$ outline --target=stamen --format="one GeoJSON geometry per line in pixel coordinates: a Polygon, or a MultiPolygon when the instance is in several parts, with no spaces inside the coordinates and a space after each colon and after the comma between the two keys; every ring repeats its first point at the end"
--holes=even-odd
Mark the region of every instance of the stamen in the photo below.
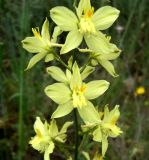
{"type": "Polygon", "coordinates": [[[94,12],[94,7],[92,7],[92,8],[86,11],[84,15],[84,18],[91,18],[93,16],[94,12]]]}
{"type": "Polygon", "coordinates": [[[93,8],[88,9],[90,10],[84,11],[84,15],[82,15],[82,18],[80,20],[80,25],[79,23],[80,27],[80,32],[84,34],[85,33],[89,33],[87,34],[93,33],[91,34],[96,34],[96,30],[93,21],[92,23],[92,19],[91,19],[94,13],[94,8],[92,7],[93,8]]]}
{"type": "Polygon", "coordinates": [[[113,117],[111,121],[111,124],[114,125],[115,125],[116,121],[117,123],[118,118],[117,117],[113,117]]]}
{"type": "Polygon", "coordinates": [[[81,86],[80,91],[80,92],[84,92],[86,89],[86,85],[85,84],[81,86]]]}
{"type": "Polygon", "coordinates": [[[39,28],[32,28],[32,31],[35,37],[41,39],[41,34],[40,36],[39,28]]]}
{"type": "Polygon", "coordinates": [[[83,94],[84,94],[85,88],[86,90],[86,85],[82,85],[81,88],[76,88],[76,86],[73,90],[73,96],[72,94],[73,98],[73,103],[74,107],[80,107],[81,109],[81,107],[86,105],[86,100],[83,94]]]}
{"type": "Polygon", "coordinates": [[[38,138],[41,138],[42,136],[42,135],[39,129],[35,129],[35,131],[37,135],[38,138]]]}

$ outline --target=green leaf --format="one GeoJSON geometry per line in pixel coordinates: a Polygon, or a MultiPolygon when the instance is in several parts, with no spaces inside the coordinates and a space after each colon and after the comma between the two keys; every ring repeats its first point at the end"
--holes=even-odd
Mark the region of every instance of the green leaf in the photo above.
{"type": "Polygon", "coordinates": [[[88,100],[97,98],[97,97],[101,95],[107,90],[109,86],[109,82],[108,82],[104,80],[96,80],[92,81],[86,84],[87,86],[87,87],[84,94],[85,96],[88,100]]]}
{"type": "Polygon", "coordinates": [[[73,49],[78,47],[81,43],[83,39],[83,35],[77,30],[72,30],[74,31],[70,31],[67,36],[66,39],[64,46],[61,48],[60,54],[64,54],[72,50],[73,49]]]}
{"type": "Polygon", "coordinates": [[[59,118],[69,114],[73,109],[72,101],[68,101],[70,102],[67,102],[63,104],[59,105],[55,112],[52,114],[52,118],[59,118]]]}
{"type": "Polygon", "coordinates": [[[59,6],[58,7],[54,7],[54,8],[50,10],[50,15],[53,21],[64,31],[70,31],[75,30],[79,27],[77,27],[78,20],[76,16],[72,11],[65,7],[59,6]]]}
{"type": "Polygon", "coordinates": [[[65,84],[61,83],[53,83],[55,84],[50,85],[45,88],[45,92],[48,97],[52,99],[52,100],[58,104],[63,104],[67,102],[71,99],[71,92],[70,90],[65,84]]]}
{"type": "Polygon", "coordinates": [[[45,57],[46,53],[39,53],[37,54],[31,58],[27,67],[25,70],[29,70],[30,69],[38,62],[45,57]]]}
{"type": "Polygon", "coordinates": [[[54,79],[59,82],[65,82],[63,83],[67,82],[67,78],[65,74],[60,68],[55,66],[52,66],[47,68],[47,73],[51,75],[50,76],[54,79]]]}
{"type": "Polygon", "coordinates": [[[120,11],[113,7],[109,6],[104,6],[97,10],[93,16],[92,20],[94,24],[96,29],[99,30],[104,30],[110,27],[115,21],[118,18],[120,11]]]}

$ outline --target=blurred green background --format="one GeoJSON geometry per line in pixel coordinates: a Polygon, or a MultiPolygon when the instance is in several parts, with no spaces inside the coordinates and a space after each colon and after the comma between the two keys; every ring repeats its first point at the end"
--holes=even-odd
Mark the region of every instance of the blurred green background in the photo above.
{"type": "MultiPolygon", "coordinates": [[[[54,62],[47,64],[41,62],[32,69],[24,73],[24,69],[27,65],[28,61],[32,55],[23,50],[21,46],[21,40],[27,36],[32,35],[31,28],[41,26],[47,16],[51,23],[51,31],[53,30],[54,24],[50,19],[49,14],[49,9],[57,5],[63,5],[72,8],[73,0],[0,0],[0,160],[29,160],[42,159],[42,155],[32,149],[28,144],[30,137],[34,135],[33,124],[36,116],[40,116],[43,118],[50,119],[51,114],[55,109],[55,104],[50,101],[45,95],[43,90],[47,84],[52,83],[52,79],[46,74],[45,67],[53,64],[56,65],[60,65],[58,63],[54,62]]],[[[148,152],[149,148],[149,17],[149,0],[111,0],[111,2],[107,2],[106,0],[92,0],[92,3],[95,8],[108,4],[117,7],[121,12],[119,19],[116,22],[106,33],[112,36],[112,41],[118,45],[122,50],[121,56],[114,62],[116,69],[120,76],[117,78],[113,78],[110,76],[100,66],[96,69],[95,73],[90,76],[90,79],[105,79],[111,82],[111,86],[105,95],[97,99],[94,103],[101,109],[107,102],[112,108],[116,104],[120,104],[121,117],[119,124],[124,132],[122,136],[116,139],[110,139],[110,143],[106,158],[108,160],[149,160],[149,156],[148,152]],[[146,89],[144,94],[135,96],[135,91],[139,86],[142,86],[146,89]]],[[[53,155],[52,160],[62,159],[63,155],[56,150],[53,155]]],[[[73,136],[70,134],[70,139],[73,143],[73,136]]],[[[85,55],[80,60],[85,62],[85,55]]],[[[91,152],[93,152],[97,146],[93,147],[91,152]]],[[[66,119],[70,119],[71,115],[66,117],[66,119]]],[[[60,119],[58,124],[61,124],[60,119]]]]}

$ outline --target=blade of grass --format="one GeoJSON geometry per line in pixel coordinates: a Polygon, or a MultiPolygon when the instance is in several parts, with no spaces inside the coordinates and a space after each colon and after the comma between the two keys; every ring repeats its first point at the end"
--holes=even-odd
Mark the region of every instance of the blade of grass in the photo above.
{"type": "Polygon", "coordinates": [[[0,73],[2,70],[2,65],[3,53],[3,44],[4,43],[0,42],[0,73]]]}
{"type": "Polygon", "coordinates": [[[127,32],[129,28],[134,14],[138,3],[139,1],[140,0],[135,0],[132,10],[130,14],[126,25],[125,30],[122,37],[121,38],[119,45],[120,48],[122,48],[122,46],[127,34],[127,32]]]}
{"type": "MultiPolygon", "coordinates": [[[[18,144],[18,160],[22,160],[23,158],[24,150],[25,146],[24,141],[24,93],[23,95],[24,91],[24,61],[25,57],[24,55],[24,51],[22,51],[22,48],[19,48],[20,56],[20,66],[19,71],[20,69],[19,76],[19,86],[20,90],[19,93],[20,91],[19,104],[19,120],[18,133],[19,137],[18,144]]],[[[22,7],[22,14],[20,18],[20,23],[21,35],[21,39],[26,31],[26,18],[28,14],[28,10],[27,1],[25,0],[23,0],[22,7]]]]}
{"type": "Polygon", "coordinates": [[[142,0],[140,3],[138,10],[138,16],[137,20],[136,29],[133,37],[132,38],[132,42],[129,49],[129,53],[133,53],[136,47],[137,43],[136,43],[140,32],[141,30],[141,25],[143,20],[144,12],[146,7],[145,2],[146,4],[146,0],[142,0]]]}

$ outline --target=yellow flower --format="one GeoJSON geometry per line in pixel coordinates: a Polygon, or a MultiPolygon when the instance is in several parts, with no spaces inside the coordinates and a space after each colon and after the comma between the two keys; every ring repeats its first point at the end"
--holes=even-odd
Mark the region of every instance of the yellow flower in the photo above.
{"type": "Polygon", "coordinates": [[[88,122],[90,121],[85,121],[86,125],[82,126],[82,128],[85,132],[86,131],[90,128],[95,128],[93,132],[93,140],[102,143],[102,156],[103,158],[107,150],[108,146],[108,137],[114,137],[112,138],[119,136],[122,132],[120,128],[116,125],[116,123],[120,115],[119,108],[118,110],[119,106],[117,104],[114,109],[111,111],[110,112],[107,106],[106,106],[104,110],[104,113],[99,113],[99,117],[101,117],[95,122],[96,121],[88,122]]]}
{"type": "Polygon", "coordinates": [[[45,62],[48,62],[53,60],[54,59],[53,50],[52,52],[52,47],[61,47],[61,45],[55,43],[57,38],[57,37],[61,31],[59,30],[58,32],[57,27],[54,31],[52,40],[51,38],[50,40],[49,26],[49,22],[47,18],[46,19],[42,27],[41,33],[40,34],[39,28],[32,28],[32,31],[34,35],[33,37],[26,37],[22,42],[23,48],[27,50],[28,52],[33,53],[37,53],[37,54],[33,56],[29,62],[28,66],[27,66],[26,70],[30,69],[38,62],[45,57],[45,62]]]}
{"type": "Polygon", "coordinates": [[[48,73],[57,81],[60,83],[55,83],[46,87],[45,90],[46,95],[59,105],[55,112],[52,114],[52,118],[57,118],[62,117],[68,114],[76,107],[82,119],[98,119],[99,117],[93,105],[90,101],[91,100],[96,98],[103,94],[108,88],[110,83],[104,80],[97,80],[86,83],[82,82],[91,72],[91,68],[89,67],[85,69],[81,74],[80,70],[76,62],[75,62],[72,68],[72,72],[68,70],[66,70],[66,74],[59,68],[54,66],[50,67],[47,68],[48,73]],[[90,114],[90,116],[87,115],[90,114]]]}
{"type": "Polygon", "coordinates": [[[112,62],[110,61],[115,59],[119,56],[121,51],[115,46],[117,45],[111,44],[111,47],[113,47],[113,51],[115,52],[110,51],[112,52],[104,53],[101,52],[91,53],[92,60],[91,62],[93,66],[95,66],[99,64],[110,74],[114,77],[117,77],[118,76],[116,72],[115,73],[115,69],[112,63],[110,63],[112,62]]]}
{"type": "Polygon", "coordinates": [[[107,138],[110,137],[116,137],[122,133],[121,129],[117,126],[116,127],[116,123],[120,115],[119,108],[118,110],[119,106],[117,104],[114,109],[111,111],[110,112],[107,106],[106,106],[104,110],[103,118],[100,125],[99,126],[93,133],[93,140],[100,142],[102,142],[102,156],[104,156],[107,150],[108,146],[108,142],[107,138]]]}
{"type": "Polygon", "coordinates": [[[141,87],[136,88],[135,93],[136,96],[143,95],[145,92],[145,88],[143,86],[139,86],[141,87]]]}
{"type": "Polygon", "coordinates": [[[94,9],[91,5],[90,0],[80,0],[80,1],[77,8],[76,6],[76,14],[74,13],[69,9],[65,7],[61,6],[55,7],[50,10],[50,15],[53,21],[64,31],[69,31],[69,32],[64,45],[61,50],[61,54],[64,54],[79,46],[84,38],[85,41],[88,47],[93,50],[97,52],[98,51],[101,53],[114,52],[114,48],[111,45],[106,37],[101,31],[106,29],[110,27],[115,21],[118,18],[119,14],[119,10],[113,7],[109,6],[102,7],[96,11],[94,13],[94,9]]]}
{"type": "Polygon", "coordinates": [[[45,124],[44,122],[43,124],[39,117],[37,117],[35,122],[34,125],[34,129],[36,134],[29,142],[29,144],[31,144],[33,148],[39,151],[39,152],[44,153],[44,160],[50,160],[49,153],[50,155],[53,151],[55,146],[54,142],[57,141],[64,143],[66,139],[66,133],[67,129],[71,124],[72,126],[72,122],[66,122],[60,131],[59,132],[56,123],[57,122],[53,119],[49,125],[45,120],[45,124]]]}

